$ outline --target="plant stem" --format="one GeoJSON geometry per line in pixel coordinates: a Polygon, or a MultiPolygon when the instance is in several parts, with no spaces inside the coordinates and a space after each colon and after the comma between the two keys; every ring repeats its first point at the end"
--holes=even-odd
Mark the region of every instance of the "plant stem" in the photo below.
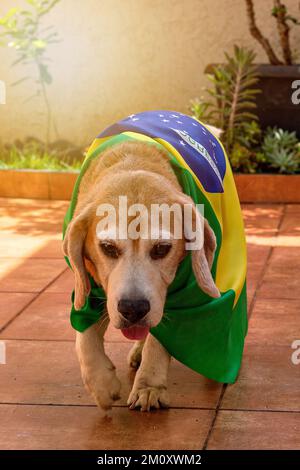
{"type": "Polygon", "coordinates": [[[284,59],[287,65],[292,65],[292,56],[290,46],[289,35],[290,29],[286,21],[286,7],[282,4],[280,0],[274,0],[274,5],[276,13],[274,15],[277,21],[277,27],[279,35],[282,50],[284,59]]]}
{"type": "Polygon", "coordinates": [[[50,141],[51,126],[52,114],[51,108],[47,93],[46,85],[41,74],[39,61],[36,58],[36,64],[38,68],[39,77],[39,81],[41,88],[42,96],[45,104],[47,116],[46,133],[45,144],[46,142],[46,148],[48,148],[50,141]]]}
{"type": "Polygon", "coordinates": [[[233,92],[232,102],[228,123],[228,136],[227,143],[228,149],[230,149],[232,144],[233,136],[233,132],[237,105],[240,88],[241,82],[242,72],[243,72],[241,64],[238,64],[238,68],[233,92]]]}
{"type": "Polygon", "coordinates": [[[50,141],[50,137],[51,117],[51,110],[50,105],[47,94],[45,83],[41,79],[41,88],[44,101],[46,106],[47,114],[46,136],[46,149],[48,146],[50,141]]]}
{"type": "Polygon", "coordinates": [[[249,25],[250,32],[255,39],[259,42],[265,51],[268,57],[271,64],[274,65],[281,65],[283,64],[277,56],[274,51],[269,42],[267,38],[266,39],[258,28],[256,24],[253,0],[245,0],[246,2],[247,13],[249,25]]]}

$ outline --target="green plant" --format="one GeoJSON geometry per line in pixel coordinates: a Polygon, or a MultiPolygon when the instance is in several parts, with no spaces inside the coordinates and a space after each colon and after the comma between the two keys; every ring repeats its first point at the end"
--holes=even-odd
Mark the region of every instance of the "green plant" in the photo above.
{"type": "Polygon", "coordinates": [[[28,139],[24,142],[17,142],[11,145],[0,145],[0,169],[34,169],[39,170],[43,169],[54,170],[77,170],[81,167],[83,159],[83,152],[81,153],[79,149],[64,147],[60,149],[51,144],[51,145],[47,147],[42,143],[35,139],[28,139]]]}
{"type": "Polygon", "coordinates": [[[227,63],[216,66],[211,66],[208,77],[212,85],[206,89],[208,98],[196,99],[191,102],[191,110],[194,117],[198,119],[221,129],[222,133],[221,138],[227,151],[233,170],[245,173],[269,172],[275,169],[282,173],[294,173],[299,171],[300,146],[295,132],[290,132],[275,128],[269,129],[263,132],[260,127],[255,112],[255,96],[259,91],[255,88],[258,78],[256,69],[253,65],[255,56],[252,51],[234,46],[234,52],[232,56],[225,54],[227,63]]]}
{"type": "Polygon", "coordinates": [[[278,169],[280,173],[294,173],[300,171],[300,144],[296,136],[296,133],[282,130],[276,128],[268,128],[265,135],[262,145],[262,152],[264,153],[266,160],[272,168],[278,169]]]}
{"type": "Polygon", "coordinates": [[[234,171],[245,173],[254,173],[265,168],[266,159],[260,148],[262,136],[262,132],[256,121],[252,121],[246,125],[244,135],[240,135],[238,140],[233,144],[230,155],[230,159],[231,165],[234,171]]]}
{"type": "Polygon", "coordinates": [[[256,24],[254,4],[253,5],[253,0],[245,0],[250,33],[259,43],[260,43],[267,55],[270,63],[274,65],[282,65],[284,62],[287,66],[293,63],[293,56],[290,43],[290,24],[295,25],[300,25],[300,21],[288,13],[287,7],[279,0],[273,0],[273,7],[271,11],[272,16],[276,19],[276,22],[280,45],[282,51],[283,61],[278,57],[274,49],[267,38],[262,33],[256,24]]]}
{"type": "Polygon", "coordinates": [[[19,64],[26,65],[34,65],[38,74],[34,77],[26,76],[15,82],[14,85],[19,84],[29,79],[33,79],[37,86],[37,91],[31,98],[37,96],[42,97],[45,106],[47,119],[46,132],[46,142],[48,145],[52,126],[57,135],[56,127],[47,93],[47,86],[52,83],[52,77],[49,70],[47,54],[48,46],[58,42],[58,35],[52,26],[42,27],[42,21],[44,18],[60,0],[25,0],[30,7],[29,9],[23,8],[11,8],[5,16],[0,19],[0,30],[3,30],[0,34],[0,45],[10,47],[15,50],[17,57],[12,66],[19,64]]]}
{"type": "MultiPolygon", "coordinates": [[[[258,78],[255,66],[253,64],[256,55],[251,50],[234,46],[234,51],[232,56],[225,53],[226,63],[221,65],[213,66],[208,77],[213,85],[205,90],[209,96],[208,100],[200,99],[193,100],[191,104],[191,110],[194,117],[222,129],[222,138],[232,164],[235,169],[241,169],[238,156],[240,155],[244,163],[247,154],[250,157],[250,150],[259,140],[261,132],[257,121],[257,117],[255,113],[255,97],[259,90],[255,88],[258,78]]],[[[250,161],[246,166],[250,168],[250,161]]]]}

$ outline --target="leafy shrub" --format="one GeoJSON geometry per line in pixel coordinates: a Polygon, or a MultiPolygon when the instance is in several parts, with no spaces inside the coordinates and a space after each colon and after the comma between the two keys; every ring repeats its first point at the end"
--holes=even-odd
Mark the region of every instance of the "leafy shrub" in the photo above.
{"type": "Polygon", "coordinates": [[[249,139],[253,131],[257,132],[257,128],[252,122],[258,119],[256,115],[253,111],[256,107],[255,100],[255,95],[260,92],[253,86],[258,82],[258,78],[256,68],[253,64],[256,55],[251,50],[234,46],[234,51],[232,57],[225,52],[226,63],[212,67],[211,74],[208,74],[208,78],[213,85],[205,90],[210,98],[206,100],[195,99],[191,104],[191,111],[196,118],[223,130],[222,139],[229,154],[236,141],[243,145],[242,141],[245,137],[246,133],[249,132],[249,139]]]}
{"type": "Polygon", "coordinates": [[[6,15],[0,18],[0,46],[8,47],[14,49],[16,55],[16,59],[11,66],[22,65],[28,70],[28,65],[32,65],[31,70],[36,70],[36,74],[31,76],[26,76],[16,81],[13,85],[17,85],[27,80],[32,79],[32,84],[31,88],[36,87],[36,93],[29,98],[42,97],[47,115],[46,142],[48,144],[50,140],[51,127],[53,127],[56,137],[58,134],[46,88],[52,83],[52,77],[49,68],[49,59],[47,55],[49,45],[58,43],[58,35],[53,26],[43,26],[43,21],[45,17],[61,0],[25,0],[25,8],[17,7],[10,8],[6,15]]]}
{"type": "Polygon", "coordinates": [[[0,169],[30,169],[69,170],[75,170],[80,169],[83,161],[83,150],[69,145],[63,141],[58,141],[55,143],[47,146],[36,139],[30,138],[23,142],[17,141],[11,145],[0,145],[0,169]]]}
{"type": "Polygon", "coordinates": [[[253,63],[256,55],[250,50],[234,46],[233,56],[225,55],[227,63],[210,67],[211,72],[208,77],[212,85],[206,89],[208,99],[196,99],[191,102],[191,110],[194,117],[199,120],[220,128],[222,132],[221,139],[226,149],[233,170],[244,173],[271,172],[275,169],[281,173],[294,173],[299,171],[299,162],[300,146],[295,132],[290,132],[275,128],[261,131],[255,111],[256,106],[255,97],[259,91],[254,87],[258,81],[257,71],[253,63]]]}

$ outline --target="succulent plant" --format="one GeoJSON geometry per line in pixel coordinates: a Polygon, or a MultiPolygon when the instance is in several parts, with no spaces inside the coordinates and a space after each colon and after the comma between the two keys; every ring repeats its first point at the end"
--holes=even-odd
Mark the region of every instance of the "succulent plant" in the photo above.
{"type": "Polygon", "coordinates": [[[265,156],[266,160],[272,168],[278,169],[280,173],[294,173],[300,171],[300,145],[295,132],[286,131],[275,127],[276,128],[268,128],[265,135],[262,145],[262,150],[265,156]]]}

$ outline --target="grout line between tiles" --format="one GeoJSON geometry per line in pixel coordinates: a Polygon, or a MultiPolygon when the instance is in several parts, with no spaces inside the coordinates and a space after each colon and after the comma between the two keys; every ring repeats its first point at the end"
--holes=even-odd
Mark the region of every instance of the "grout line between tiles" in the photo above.
{"type": "Polygon", "coordinates": [[[238,408],[239,409],[232,408],[223,408],[219,411],[224,412],[222,411],[229,412],[254,412],[259,413],[257,412],[264,413],[290,413],[299,414],[300,412],[300,410],[294,410],[274,409],[258,409],[238,408]]]}
{"type": "MultiPolygon", "coordinates": [[[[53,407],[81,407],[98,408],[96,404],[92,404],[84,403],[86,404],[58,403],[47,403],[25,402],[0,402],[0,406],[22,406],[53,407]]],[[[270,409],[254,409],[240,408],[238,409],[230,408],[219,410],[222,412],[232,412],[261,413],[279,413],[300,414],[300,410],[296,410],[270,409]]],[[[212,407],[207,407],[193,406],[195,407],[187,406],[170,406],[169,410],[189,410],[212,411],[216,411],[216,408],[212,407]]],[[[112,407],[113,409],[124,408],[128,408],[127,404],[114,404],[112,407]]],[[[208,438],[203,447],[204,451],[208,442],[208,438]]]]}
{"type": "MultiPolygon", "coordinates": [[[[42,403],[28,402],[24,403],[16,402],[0,402],[0,406],[20,406],[18,407],[26,406],[49,407],[84,407],[93,408],[97,409],[98,408],[96,404],[81,404],[59,403],[42,403]]],[[[213,411],[216,409],[212,407],[200,407],[172,406],[167,409],[172,410],[188,410],[213,411]]],[[[112,405],[112,409],[128,408],[128,405],[124,404],[123,405],[119,404],[112,405]]],[[[160,413],[165,411],[162,409],[160,409],[160,413]]],[[[153,411],[155,412],[159,412],[158,410],[153,411]]]]}
{"type": "Polygon", "coordinates": [[[227,387],[227,384],[223,384],[223,385],[219,398],[217,405],[215,409],[214,417],[213,418],[209,429],[204,443],[202,449],[202,450],[206,450],[210,438],[215,424],[222,401],[227,387]]]}

